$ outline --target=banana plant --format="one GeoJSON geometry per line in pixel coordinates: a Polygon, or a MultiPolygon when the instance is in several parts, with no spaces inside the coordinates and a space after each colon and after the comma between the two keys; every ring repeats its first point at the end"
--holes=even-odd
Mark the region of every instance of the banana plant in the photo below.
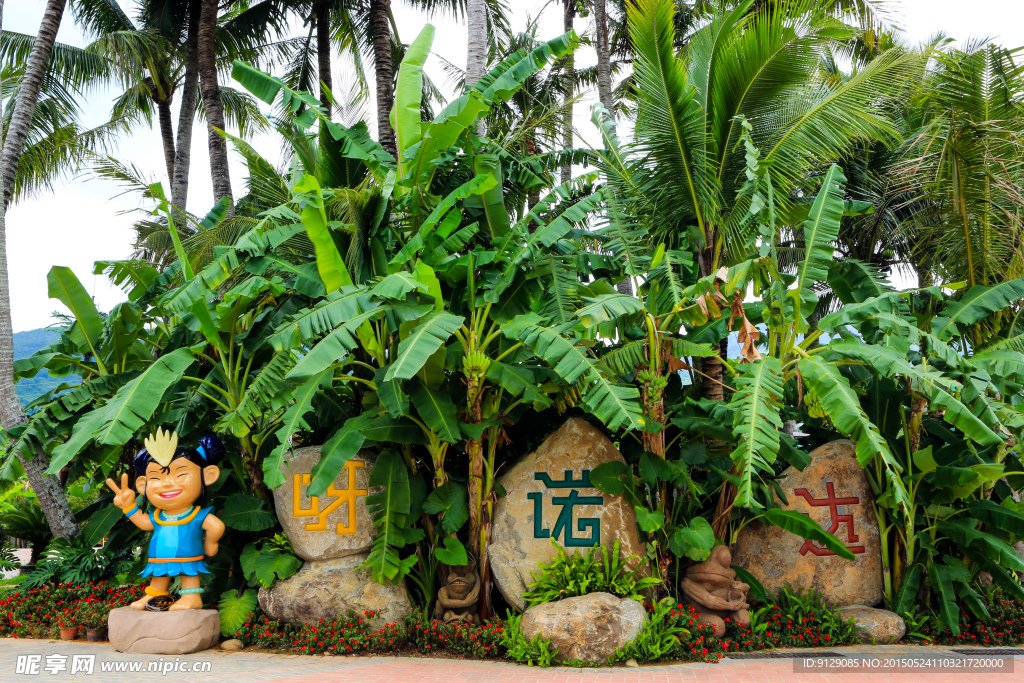
{"type": "Polygon", "coordinates": [[[1024,294],[1024,281],[1012,280],[991,286],[975,286],[964,292],[938,287],[898,292],[869,268],[853,262],[831,265],[829,279],[845,306],[820,320],[819,328],[835,337],[825,348],[862,395],[858,398],[901,466],[901,486],[885,476],[876,462],[869,463],[867,471],[878,496],[875,504],[881,532],[886,598],[898,614],[910,610],[922,589],[935,596],[941,622],[957,634],[961,603],[981,618],[987,613],[975,582],[979,572],[986,571],[1009,595],[1023,595],[1013,576],[1022,563],[1009,546],[1020,539],[1024,526],[1011,486],[1019,486],[1022,468],[1015,446],[1024,422],[1012,399],[1024,385],[1024,354],[997,339],[985,348],[974,348],[974,326],[987,324],[991,317],[1011,309],[1024,294]]]}

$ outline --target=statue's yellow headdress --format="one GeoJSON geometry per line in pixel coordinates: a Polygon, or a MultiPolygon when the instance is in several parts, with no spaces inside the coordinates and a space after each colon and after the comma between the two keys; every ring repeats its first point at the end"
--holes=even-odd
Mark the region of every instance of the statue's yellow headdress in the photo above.
{"type": "Polygon", "coordinates": [[[144,440],[145,448],[155,461],[163,467],[167,467],[171,462],[177,449],[178,437],[177,432],[166,432],[159,428],[156,432],[144,440]]]}

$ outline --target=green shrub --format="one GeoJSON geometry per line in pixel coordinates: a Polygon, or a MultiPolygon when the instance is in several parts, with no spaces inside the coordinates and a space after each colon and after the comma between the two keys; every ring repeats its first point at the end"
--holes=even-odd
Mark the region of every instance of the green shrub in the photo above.
{"type": "Polygon", "coordinates": [[[521,623],[522,616],[509,611],[500,643],[505,650],[506,656],[518,662],[531,666],[550,667],[558,653],[552,646],[549,640],[543,638],[541,634],[537,634],[532,640],[528,640],[522,632],[521,623]]]}
{"type": "Polygon", "coordinates": [[[641,593],[646,588],[660,585],[660,579],[639,576],[643,563],[631,571],[626,569],[626,563],[637,557],[621,558],[619,541],[615,541],[611,552],[605,547],[592,547],[586,554],[580,553],[569,554],[552,539],[552,543],[558,554],[550,564],[541,564],[539,573],[532,573],[533,580],[528,591],[522,595],[529,606],[546,603],[597,592],[606,592],[617,596],[643,600],[641,593]]]}
{"type": "Polygon", "coordinates": [[[0,525],[6,534],[26,542],[30,545],[32,552],[29,565],[35,564],[40,554],[53,538],[49,525],[39,504],[34,499],[20,498],[11,502],[7,502],[0,505],[0,525]]]}
{"type": "Polygon", "coordinates": [[[54,539],[48,546],[36,568],[27,578],[23,585],[27,589],[37,588],[49,583],[89,584],[113,579],[118,575],[128,571],[134,563],[133,549],[130,545],[117,548],[106,547],[99,550],[94,549],[79,537],[54,539]]]}

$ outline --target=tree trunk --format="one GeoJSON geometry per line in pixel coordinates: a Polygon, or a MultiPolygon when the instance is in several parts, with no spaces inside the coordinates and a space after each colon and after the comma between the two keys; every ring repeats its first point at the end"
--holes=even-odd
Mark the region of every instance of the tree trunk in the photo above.
{"type": "MultiPolygon", "coordinates": [[[[485,73],[487,61],[487,19],[486,0],[468,0],[466,5],[468,38],[465,86],[467,91],[478,82],[485,73]]],[[[486,133],[486,126],[485,121],[482,116],[477,122],[476,134],[482,138],[486,133]]]]}
{"type": "MultiPolygon", "coordinates": [[[[217,26],[218,0],[202,0],[198,37],[198,53],[200,84],[208,125],[208,140],[211,175],[215,201],[219,201],[226,197],[233,201],[226,141],[217,131],[226,129],[222,100],[220,96],[217,71],[215,38],[217,26]]],[[[234,210],[233,206],[228,209],[228,216],[233,215],[234,210]]]]}
{"type": "MultiPolygon", "coordinates": [[[[563,149],[567,151],[573,148],[574,143],[573,126],[573,106],[572,102],[575,95],[575,83],[576,75],[574,55],[571,53],[565,57],[565,74],[569,84],[569,90],[566,96],[563,115],[563,149]]],[[[563,30],[567,33],[573,30],[576,7],[575,0],[563,0],[563,30]]],[[[561,184],[568,183],[572,177],[572,166],[570,161],[565,161],[561,166],[561,184]]]]}
{"type": "Polygon", "coordinates": [[[596,43],[599,99],[611,118],[614,126],[615,115],[614,110],[614,98],[612,88],[610,50],[606,10],[606,0],[593,0],[596,29],[596,43]]]}
{"type": "Polygon", "coordinates": [[[724,400],[724,391],[723,387],[724,367],[719,357],[715,356],[701,358],[701,370],[704,376],[702,379],[702,394],[704,398],[710,399],[716,401],[720,401],[724,400]]]}
{"type": "Polygon", "coordinates": [[[390,122],[390,112],[393,105],[394,75],[391,48],[391,33],[388,15],[390,7],[390,0],[370,0],[370,19],[373,41],[377,96],[378,139],[382,147],[397,158],[397,146],[394,132],[390,122]]]}
{"type": "Polygon", "coordinates": [[[202,0],[190,0],[187,34],[185,72],[182,86],[174,170],[171,190],[172,202],[179,212],[186,211],[189,183],[192,136],[199,92],[199,61],[198,56],[199,34],[199,24],[202,0]]]}
{"type": "Polygon", "coordinates": [[[157,102],[158,113],[162,142],[164,150],[165,162],[168,175],[168,182],[173,185],[174,173],[176,157],[174,134],[170,99],[157,102]]]}
{"type": "Polygon", "coordinates": [[[18,167],[23,153],[32,119],[35,111],[43,79],[47,71],[55,40],[66,4],[66,0],[48,0],[37,36],[25,66],[25,72],[8,129],[3,151],[3,165],[4,203],[9,205],[15,183],[18,167]]]}
{"type": "Polygon", "coordinates": [[[467,60],[465,79],[465,85],[467,89],[475,85],[484,74],[486,63],[487,51],[486,0],[467,0],[467,15],[468,37],[467,60]]]}
{"type": "MultiPolygon", "coordinates": [[[[43,76],[45,72],[65,4],[64,0],[56,0],[48,4],[38,36],[27,63],[24,83],[18,95],[3,156],[3,172],[0,177],[4,200],[0,205],[0,422],[5,430],[23,424],[27,419],[16,393],[13,372],[13,333],[10,305],[10,285],[8,275],[6,244],[6,206],[11,193],[6,189],[12,185],[24,147],[29,122],[33,116],[43,76]],[[16,124],[23,130],[19,138],[15,138],[16,124]],[[7,181],[7,170],[11,169],[11,179],[7,181]]],[[[31,461],[18,456],[54,537],[78,536],[79,530],[58,477],[47,477],[44,473],[50,462],[41,451],[31,461]]],[[[0,0],[0,22],[2,22],[4,0],[0,0]]],[[[0,101],[0,121],[4,117],[0,101]]]]}
{"type": "Polygon", "coordinates": [[[330,96],[332,92],[331,49],[330,7],[327,0],[321,0],[316,7],[317,51],[321,92],[320,99],[325,109],[326,116],[330,118],[332,109],[330,101],[330,96]]]}

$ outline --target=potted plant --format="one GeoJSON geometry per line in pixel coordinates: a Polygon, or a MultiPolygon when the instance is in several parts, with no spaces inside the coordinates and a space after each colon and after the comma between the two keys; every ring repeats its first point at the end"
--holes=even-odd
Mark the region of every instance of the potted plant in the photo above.
{"type": "Polygon", "coordinates": [[[60,631],[61,640],[70,641],[74,640],[78,637],[79,625],[79,608],[74,608],[70,607],[64,609],[59,615],[57,619],[57,625],[60,631]]]}
{"type": "Polygon", "coordinates": [[[80,614],[78,619],[83,627],[86,629],[86,639],[90,642],[96,642],[105,640],[107,629],[107,622],[108,614],[106,610],[91,607],[80,614]]]}

